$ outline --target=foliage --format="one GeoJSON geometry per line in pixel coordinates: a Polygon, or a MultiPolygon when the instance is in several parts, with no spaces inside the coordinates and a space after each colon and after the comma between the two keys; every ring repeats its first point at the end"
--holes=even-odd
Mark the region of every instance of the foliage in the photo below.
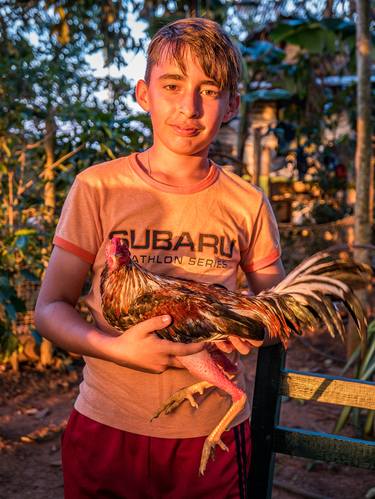
{"type": "Polygon", "coordinates": [[[25,222],[23,228],[10,232],[8,227],[2,226],[0,230],[0,345],[0,360],[6,360],[13,351],[19,347],[19,342],[15,334],[17,315],[26,311],[25,303],[19,296],[17,291],[26,280],[35,283],[40,282],[47,260],[49,252],[50,233],[39,228],[33,228],[33,219],[25,222]]]}
{"type": "MultiPolygon", "coordinates": [[[[375,369],[375,320],[369,323],[367,337],[365,348],[361,345],[358,346],[349,359],[341,374],[343,374],[354,365],[356,366],[356,371],[355,378],[365,381],[371,381],[374,379],[375,369]],[[360,354],[365,351],[364,355],[360,354]]],[[[356,425],[363,435],[375,437],[375,411],[371,410],[367,411],[366,417],[361,423],[359,410],[352,407],[346,406],[343,409],[336,423],[334,431],[339,433],[348,422],[350,415],[353,414],[356,425]]]]}
{"type": "MultiPolygon", "coordinates": [[[[353,184],[356,118],[355,53],[355,23],[348,18],[296,17],[279,18],[278,20],[248,34],[240,45],[245,63],[247,77],[244,82],[244,91],[240,129],[240,160],[243,156],[248,130],[247,116],[251,115],[251,108],[258,102],[270,103],[277,108],[277,120],[262,132],[263,136],[273,134],[277,139],[277,156],[284,159],[283,165],[293,167],[293,177],[314,183],[320,191],[325,203],[316,203],[313,216],[317,221],[324,222],[333,221],[351,212],[351,207],[346,205],[346,190],[349,184],[353,184]],[[336,196],[343,208],[336,209],[336,196]]],[[[375,108],[372,104],[374,116],[375,108]]]]}
{"type": "Polygon", "coordinates": [[[334,0],[330,1],[324,0],[316,0],[312,2],[304,0],[293,0],[293,2],[286,0],[257,0],[255,1],[243,1],[235,2],[236,17],[248,31],[261,28],[284,18],[315,19],[338,17],[345,19],[353,19],[355,12],[355,2],[348,0],[334,0]]]}
{"type": "Polygon", "coordinates": [[[150,0],[143,3],[143,7],[139,11],[139,18],[146,21],[148,25],[147,30],[149,37],[152,37],[154,33],[164,25],[182,18],[191,17],[203,17],[211,19],[222,25],[227,18],[230,3],[224,0],[210,0],[196,1],[192,0],[188,1],[180,0],[176,0],[169,2],[158,0],[150,0]]]}
{"type": "Polygon", "coordinates": [[[147,131],[150,127],[148,118],[129,111],[130,85],[124,76],[116,78],[96,77],[86,57],[102,51],[106,65],[125,66],[125,52],[139,50],[142,42],[133,38],[127,17],[130,10],[139,7],[139,2],[96,2],[87,0],[58,2],[33,0],[29,2],[7,1],[0,5],[0,96],[2,103],[0,110],[0,270],[5,279],[0,297],[0,352],[8,354],[18,345],[13,335],[16,311],[22,311],[16,289],[21,279],[41,279],[50,253],[52,236],[62,204],[68,189],[77,173],[90,165],[126,154],[147,144],[147,131]],[[107,97],[99,98],[99,92],[107,97]]]}
{"type": "Polygon", "coordinates": [[[300,143],[303,135],[320,144],[323,129],[337,126],[332,120],[340,110],[354,107],[355,102],[352,88],[341,87],[338,92],[326,85],[325,80],[328,76],[340,77],[346,74],[353,74],[355,65],[355,26],[353,22],[340,19],[307,20],[303,19],[288,19],[277,22],[263,33],[267,40],[257,38],[257,34],[248,37],[241,47],[250,75],[245,97],[250,102],[260,99],[284,101],[280,113],[280,118],[295,128],[297,139],[300,143]],[[261,88],[265,83],[269,86],[265,89],[261,88]]]}
{"type": "Polygon", "coordinates": [[[16,314],[25,310],[24,303],[18,298],[13,285],[12,284],[12,273],[2,268],[1,267],[0,284],[0,361],[4,361],[8,359],[10,355],[18,346],[18,341],[16,337],[13,333],[13,325],[16,320],[16,314]]]}

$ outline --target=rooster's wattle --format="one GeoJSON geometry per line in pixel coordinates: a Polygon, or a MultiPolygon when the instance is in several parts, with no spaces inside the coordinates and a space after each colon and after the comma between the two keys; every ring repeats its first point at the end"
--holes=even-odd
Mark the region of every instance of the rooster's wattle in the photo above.
{"type": "MultiPolygon", "coordinates": [[[[132,260],[130,252],[125,241],[118,237],[113,237],[106,246],[106,264],[101,276],[101,292],[103,315],[110,325],[122,332],[140,322],[153,317],[167,314],[172,317],[172,323],[164,329],[156,331],[159,336],[171,341],[187,343],[202,341],[210,343],[225,339],[230,335],[252,340],[263,340],[266,327],[270,338],[278,338],[286,346],[287,339],[293,334],[300,335],[304,330],[315,329],[323,322],[332,336],[344,336],[344,327],[341,314],[335,303],[340,301],[352,316],[360,336],[364,336],[366,331],[366,321],[362,306],[352,290],[367,284],[371,277],[371,269],[367,265],[355,263],[348,251],[322,251],[305,260],[276,286],[251,297],[229,291],[222,287],[151,273],[132,260]]],[[[186,399],[197,408],[193,395],[213,386],[220,388],[231,395],[233,403],[229,410],[207,438],[203,450],[199,472],[203,474],[208,460],[216,444],[226,451],[225,445],[221,440],[221,435],[242,409],[246,401],[246,394],[231,381],[235,368],[226,357],[217,351],[212,356],[212,348],[207,348],[199,353],[179,358],[180,362],[195,376],[202,381],[181,390],[170,397],[154,417],[169,413],[186,399]]]]}

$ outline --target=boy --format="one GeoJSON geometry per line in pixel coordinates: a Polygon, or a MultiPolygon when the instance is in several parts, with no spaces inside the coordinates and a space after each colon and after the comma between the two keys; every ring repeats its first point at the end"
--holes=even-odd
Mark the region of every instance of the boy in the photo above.
{"type": "MultiPolygon", "coordinates": [[[[62,451],[66,498],[205,498],[245,498],[247,474],[250,456],[249,406],[222,437],[230,452],[217,449],[215,462],[209,462],[204,477],[197,477],[203,441],[231,404],[217,389],[208,394],[197,411],[185,402],[173,413],[150,422],[150,418],[172,393],[197,381],[181,366],[177,357],[201,351],[203,344],[182,345],[159,339],[154,332],[169,323],[170,317],[156,317],[131,328],[121,335],[108,326],[101,313],[99,281],[105,258],[104,249],[108,238],[114,232],[126,238],[134,259],[152,271],[234,287],[238,265],[242,265],[254,293],[278,283],[283,275],[277,227],[268,203],[261,192],[235,176],[222,171],[208,159],[208,149],[221,124],[234,117],[239,105],[237,86],[240,73],[240,58],[231,41],[216,23],[203,19],[184,19],[162,28],[151,41],[145,78],[137,83],[136,96],[141,108],[150,113],[153,129],[153,144],[150,150],[88,168],[78,176],[66,200],[54,239],[54,248],[37,304],[36,317],[38,328],[46,337],[67,350],[83,354],[86,362],[80,392],[64,435],[62,451]],[[90,266],[92,270],[92,287],[86,299],[95,320],[95,326],[86,323],[74,309],[90,266]]],[[[248,353],[252,345],[235,338],[219,346],[238,360],[238,386],[247,389],[243,360],[239,355],[248,353]]]]}

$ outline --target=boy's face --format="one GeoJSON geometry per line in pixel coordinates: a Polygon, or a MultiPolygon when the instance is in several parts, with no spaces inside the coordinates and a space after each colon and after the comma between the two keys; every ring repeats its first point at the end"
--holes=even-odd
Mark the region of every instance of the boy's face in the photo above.
{"type": "Polygon", "coordinates": [[[197,59],[187,49],[185,56],[186,75],[184,75],[179,67],[173,60],[163,57],[159,63],[152,68],[149,85],[142,80],[138,82],[136,92],[138,102],[144,110],[150,112],[154,136],[154,145],[162,149],[166,149],[176,154],[187,156],[196,155],[206,155],[209,147],[219,129],[222,122],[226,122],[234,116],[237,111],[239,103],[239,97],[230,98],[228,90],[219,90],[218,84],[205,74],[197,59]]]}

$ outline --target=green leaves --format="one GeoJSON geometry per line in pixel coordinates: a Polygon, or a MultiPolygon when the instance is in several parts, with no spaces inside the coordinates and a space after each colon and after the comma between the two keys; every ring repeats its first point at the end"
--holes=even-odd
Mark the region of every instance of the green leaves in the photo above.
{"type": "Polygon", "coordinates": [[[355,28],[354,23],[340,19],[324,19],[319,21],[309,20],[292,19],[283,21],[276,26],[270,33],[270,38],[276,43],[286,43],[296,45],[307,51],[311,54],[323,54],[325,51],[332,52],[336,49],[336,40],[349,38],[355,36],[355,28]]]}
{"type": "Polygon", "coordinates": [[[24,307],[15,290],[23,280],[37,283],[45,270],[51,249],[51,241],[61,208],[73,179],[80,171],[93,164],[127,154],[146,145],[148,131],[150,127],[149,118],[137,117],[129,108],[130,83],[122,70],[118,78],[108,76],[98,77],[88,61],[88,54],[102,54],[106,65],[115,64],[123,70],[127,50],[140,50],[143,41],[134,37],[128,19],[129,12],[140,10],[138,2],[88,1],[84,0],[60,2],[35,0],[31,2],[12,2],[12,8],[0,6],[1,43],[0,50],[0,185],[2,205],[0,215],[0,351],[8,353],[17,346],[17,340],[13,335],[17,313],[23,311],[24,307]],[[46,196],[47,186],[49,198],[51,208],[46,208],[46,196]]]}
{"type": "Polygon", "coordinates": [[[25,306],[23,300],[19,299],[16,292],[11,280],[11,276],[9,271],[0,277],[0,306],[3,306],[5,308],[6,314],[5,320],[9,319],[12,320],[16,320],[16,313],[25,311],[25,306]]]}
{"type": "MultiPolygon", "coordinates": [[[[317,151],[328,131],[332,131],[332,135],[337,136],[335,144],[344,138],[335,132],[340,129],[340,120],[346,115],[354,130],[356,101],[354,85],[344,85],[341,76],[355,73],[355,23],[346,19],[332,18],[315,18],[307,16],[303,18],[281,19],[265,27],[262,31],[249,34],[240,46],[246,66],[244,86],[245,90],[243,99],[247,114],[253,102],[262,101],[277,102],[276,106],[279,119],[295,130],[292,141],[282,137],[279,143],[279,155],[295,155],[296,151],[306,148],[317,151]],[[333,75],[336,81],[329,80],[333,75]]],[[[308,164],[298,157],[298,152],[295,164],[300,179],[306,174],[308,164]]],[[[346,134],[346,142],[352,150],[353,144],[346,134]]],[[[327,172],[323,165],[322,172],[322,183],[327,172]]],[[[354,153],[350,150],[345,156],[350,158],[354,153]]],[[[319,154],[315,154],[317,165],[320,161],[319,154]]]]}
{"type": "Polygon", "coordinates": [[[26,248],[28,244],[28,237],[25,235],[19,235],[16,240],[16,244],[17,248],[22,249],[22,250],[26,249],[26,248]]]}
{"type": "Polygon", "coordinates": [[[0,362],[5,362],[15,350],[19,347],[19,343],[17,337],[10,332],[8,328],[6,328],[0,320],[0,362]]]}
{"type": "Polygon", "coordinates": [[[241,52],[243,56],[247,58],[251,62],[258,62],[262,61],[266,64],[276,64],[281,62],[285,56],[285,52],[274,44],[268,41],[264,40],[257,40],[246,46],[242,44],[238,44],[241,52]]]}
{"type": "Polygon", "coordinates": [[[12,275],[8,272],[2,272],[0,279],[0,360],[4,360],[9,357],[12,352],[18,347],[18,339],[14,336],[12,324],[17,320],[17,312],[25,312],[25,304],[17,295],[14,287],[12,283],[12,275]]]}
{"type": "Polygon", "coordinates": [[[270,36],[275,43],[287,42],[287,43],[296,45],[307,50],[311,53],[321,53],[326,47],[329,51],[333,49],[335,40],[334,33],[325,29],[318,22],[314,23],[297,20],[292,20],[295,22],[289,21],[283,22],[271,31],[270,36]]]}
{"type": "Polygon", "coordinates": [[[22,269],[20,272],[21,276],[26,280],[30,282],[37,283],[41,282],[40,281],[40,279],[34,274],[28,270],[26,269],[22,269]]]}

